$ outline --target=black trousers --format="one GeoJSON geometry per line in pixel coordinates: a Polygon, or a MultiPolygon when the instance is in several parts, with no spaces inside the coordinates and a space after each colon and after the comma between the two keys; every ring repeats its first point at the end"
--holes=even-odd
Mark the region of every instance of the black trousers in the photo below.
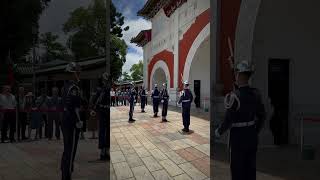
{"type": "Polygon", "coordinates": [[[157,100],[153,101],[153,109],[154,113],[158,113],[159,109],[158,111],[159,103],[159,102],[160,101],[157,100]]]}
{"type": "Polygon", "coordinates": [[[183,125],[185,129],[189,129],[190,121],[190,107],[184,107],[183,106],[182,111],[183,125]]]}
{"type": "Polygon", "coordinates": [[[5,112],[3,118],[3,122],[1,132],[1,142],[3,142],[8,138],[7,134],[8,130],[8,128],[10,129],[9,136],[10,141],[12,141],[14,140],[14,136],[16,128],[16,112],[5,112]]]}
{"type": "Polygon", "coordinates": [[[110,128],[110,118],[108,114],[107,109],[102,109],[100,110],[99,111],[99,143],[98,145],[99,149],[106,148],[110,148],[110,132],[109,134],[110,128]]]}
{"type": "Polygon", "coordinates": [[[63,135],[64,149],[61,162],[62,180],[71,180],[71,175],[73,171],[73,166],[78,144],[80,132],[80,129],[76,128],[75,123],[75,116],[73,115],[69,115],[68,113],[64,113],[64,118],[62,122],[62,131],[63,135]]]}
{"type": "Polygon", "coordinates": [[[45,138],[48,138],[49,137],[48,124],[47,114],[43,113],[45,114],[42,114],[42,118],[39,131],[39,135],[40,139],[42,138],[43,134],[43,125],[45,130],[44,131],[45,138]]]}
{"type": "Polygon", "coordinates": [[[256,180],[256,150],[245,150],[235,149],[231,149],[230,154],[231,160],[230,169],[231,167],[232,180],[256,180]]]}
{"type": "Polygon", "coordinates": [[[143,97],[141,97],[141,109],[144,110],[145,109],[145,105],[146,101],[145,103],[146,99],[143,97]]]}
{"type": "Polygon", "coordinates": [[[130,121],[131,120],[133,116],[134,107],[134,103],[133,102],[131,103],[130,101],[130,105],[129,116],[130,121]]]}
{"type": "Polygon", "coordinates": [[[168,104],[168,102],[164,101],[163,104],[162,112],[162,116],[165,117],[167,116],[168,104]]]}
{"type": "Polygon", "coordinates": [[[55,135],[56,139],[60,139],[61,120],[61,117],[59,112],[52,112],[54,113],[49,113],[48,116],[48,121],[47,130],[48,138],[51,139],[52,139],[53,135],[53,127],[55,124],[55,135]]]}
{"type": "Polygon", "coordinates": [[[23,139],[27,138],[26,137],[26,133],[27,119],[27,113],[23,112],[19,112],[18,129],[18,140],[23,139]]]}

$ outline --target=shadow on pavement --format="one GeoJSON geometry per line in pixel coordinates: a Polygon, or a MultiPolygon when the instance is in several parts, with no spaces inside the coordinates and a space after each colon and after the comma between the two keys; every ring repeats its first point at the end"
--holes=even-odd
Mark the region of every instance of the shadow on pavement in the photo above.
{"type": "MultiPolygon", "coordinates": [[[[320,147],[317,147],[316,153],[316,159],[312,160],[302,160],[302,159],[299,147],[292,145],[293,146],[273,147],[275,146],[267,147],[263,147],[259,148],[257,155],[257,171],[260,172],[277,177],[288,180],[320,180],[320,147]]],[[[226,144],[215,143],[214,148],[214,160],[220,161],[225,163],[229,163],[229,158],[226,144]]]]}

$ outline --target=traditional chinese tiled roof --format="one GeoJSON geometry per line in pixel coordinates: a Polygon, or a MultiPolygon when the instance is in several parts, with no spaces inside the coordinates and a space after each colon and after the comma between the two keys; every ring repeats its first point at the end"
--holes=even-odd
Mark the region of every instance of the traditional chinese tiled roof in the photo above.
{"type": "Polygon", "coordinates": [[[184,3],[188,1],[186,0],[148,0],[142,9],[137,12],[138,16],[141,16],[147,19],[151,19],[152,18],[163,8],[165,13],[167,17],[170,17],[172,13],[184,3]]]}
{"type": "Polygon", "coordinates": [[[138,47],[139,46],[142,47],[146,45],[147,43],[151,41],[151,29],[147,30],[144,30],[140,31],[138,35],[135,37],[131,39],[131,43],[136,43],[138,47]]]}

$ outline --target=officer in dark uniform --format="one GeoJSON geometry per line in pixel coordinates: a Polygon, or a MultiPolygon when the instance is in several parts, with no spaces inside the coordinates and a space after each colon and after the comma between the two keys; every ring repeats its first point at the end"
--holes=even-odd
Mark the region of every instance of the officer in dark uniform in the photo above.
{"type": "Polygon", "coordinates": [[[182,132],[189,132],[190,118],[190,114],[191,104],[193,100],[193,96],[189,88],[189,84],[186,80],[184,83],[184,90],[181,92],[179,102],[178,100],[178,104],[181,104],[182,102],[182,113],[183,123],[184,129],[183,127],[182,132]]]}
{"type": "Polygon", "coordinates": [[[130,107],[129,116],[129,120],[127,121],[131,122],[134,122],[135,120],[133,118],[133,114],[135,103],[136,93],[137,95],[135,88],[134,89],[134,85],[132,82],[131,86],[132,84],[132,87],[130,91],[129,92],[129,101],[130,107]]]}
{"type": "Polygon", "coordinates": [[[261,99],[261,96],[258,90],[250,87],[248,82],[253,71],[251,67],[247,61],[241,61],[236,67],[236,81],[238,88],[226,96],[225,102],[226,112],[224,121],[215,132],[215,136],[218,138],[230,128],[230,147],[231,165],[230,165],[232,176],[232,180],[256,180],[256,156],[258,140],[258,134],[262,128],[265,117],[265,113],[264,106],[261,99]]]}
{"type": "Polygon", "coordinates": [[[71,63],[66,66],[66,71],[74,74],[75,81],[70,81],[64,88],[63,99],[64,109],[62,125],[63,140],[64,144],[64,149],[61,162],[62,180],[71,180],[71,175],[73,171],[73,164],[76,154],[79,137],[80,131],[84,123],[80,119],[80,100],[81,102],[80,94],[80,90],[78,86],[79,78],[80,66],[74,62],[71,63]]]}
{"type": "Polygon", "coordinates": [[[139,92],[141,103],[140,101],[141,105],[141,112],[143,113],[145,112],[144,108],[145,109],[146,102],[146,98],[147,94],[146,96],[146,91],[144,87],[145,86],[141,86],[140,92],[139,92]]]}
{"type": "Polygon", "coordinates": [[[158,117],[158,110],[160,98],[160,93],[158,89],[157,84],[155,84],[154,90],[152,92],[151,96],[153,100],[153,106],[154,116],[152,117],[158,117]]]}
{"type": "Polygon", "coordinates": [[[163,104],[162,113],[162,122],[168,122],[168,120],[166,119],[168,107],[169,95],[167,90],[167,86],[165,82],[163,85],[163,88],[160,95],[162,104],[163,104]]]}
{"type": "Polygon", "coordinates": [[[100,157],[99,161],[105,161],[110,159],[110,138],[109,134],[110,126],[110,110],[109,112],[110,105],[109,107],[110,101],[110,89],[108,89],[107,85],[108,79],[109,77],[107,73],[104,73],[102,76],[103,87],[97,93],[94,101],[95,103],[94,109],[98,112],[99,116],[99,142],[98,147],[100,150],[100,157]]]}

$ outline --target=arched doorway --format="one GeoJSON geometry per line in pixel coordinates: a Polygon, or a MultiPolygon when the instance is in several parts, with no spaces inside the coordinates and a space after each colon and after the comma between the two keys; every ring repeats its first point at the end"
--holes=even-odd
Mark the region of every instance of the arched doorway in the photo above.
{"type": "Polygon", "coordinates": [[[152,80],[152,82],[151,86],[153,90],[155,84],[157,84],[159,88],[161,89],[160,86],[161,88],[162,84],[167,82],[167,78],[165,72],[162,68],[157,68],[154,73],[152,80]]]}
{"type": "Polygon", "coordinates": [[[151,90],[153,89],[155,84],[158,84],[158,87],[162,86],[163,83],[167,83],[168,88],[169,87],[170,77],[169,69],[166,63],[162,60],[158,60],[153,67],[150,77],[149,84],[150,91],[151,90]]]}

